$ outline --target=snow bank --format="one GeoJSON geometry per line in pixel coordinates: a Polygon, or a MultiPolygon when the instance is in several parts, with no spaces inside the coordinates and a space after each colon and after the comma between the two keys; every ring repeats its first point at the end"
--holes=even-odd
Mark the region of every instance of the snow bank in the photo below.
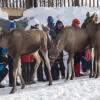
{"type": "Polygon", "coordinates": [[[99,17],[100,17],[100,8],[96,8],[82,7],[64,7],[60,8],[32,8],[25,11],[24,12],[23,16],[26,17],[31,18],[29,17],[34,17],[38,19],[39,20],[41,24],[47,24],[47,17],[49,16],[53,16],[55,21],[55,23],[58,19],[62,20],[65,25],[71,25],[71,22],[73,18],[79,18],[81,22],[81,24],[84,20],[86,16],[86,14],[88,11],[92,13],[97,12],[99,17]]]}
{"type": "Polygon", "coordinates": [[[4,13],[0,8],[0,18],[8,20],[9,18],[8,19],[8,15],[5,11],[4,13]]]}

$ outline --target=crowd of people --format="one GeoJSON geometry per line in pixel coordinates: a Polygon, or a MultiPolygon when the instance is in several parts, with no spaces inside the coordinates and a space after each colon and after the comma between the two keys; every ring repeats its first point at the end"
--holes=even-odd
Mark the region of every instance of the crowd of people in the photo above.
{"type": "MultiPolygon", "coordinates": [[[[92,63],[91,56],[91,50],[89,49],[84,50],[86,51],[81,51],[76,53],[74,57],[74,64],[75,76],[77,77],[84,76],[84,73],[88,72],[92,63]],[[81,70],[82,68],[82,72],[81,70]]],[[[5,48],[0,48],[0,83],[4,79],[7,74],[9,75],[9,86],[12,86],[13,84],[13,61],[11,57],[7,52],[7,49],[5,48]],[[8,68],[6,67],[8,64],[8,68]]],[[[34,67],[36,63],[36,60],[34,54],[30,54],[26,55],[21,55],[20,60],[21,58],[21,61],[22,75],[25,82],[25,84],[30,84],[35,83],[31,81],[32,77],[32,74],[34,70],[34,67]]],[[[51,68],[51,72],[53,80],[65,79],[65,65],[63,60],[64,56],[63,51],[62,51],[52,67],[51,68]]],[[[56,23],[54,23],[54,18],[52,16],[48,16],[47,21],[47,26],[49,29],[49,35],[53,38],[51,39],[55,39],[59,33],[64,27],[64,25],[62,21],[58,19],[56,23]]],[[[48,81],[49,77],[48,75],[48,71],[45,62],[44,64],[44,68],[42,65],[42,61],[37,71],[37,81],[39,81],[43,82],[48,81]]],[[[29,22],[28,25],[25,30],[39,29],[39,22],[38,20],[34,18],[33,21],[29,22]]],[[[78,28],[80,25],[80,20],[76,18],[72,20],[71,26],[75,28],[78,28]]],[[[16,22],[14,20],[10,20],[12,21],[9,21],[9,25],[8,25],[10,30],[15,29],[16,27],[16,22]]],[[[0,87],[1,88],[5,87],[4,86],[0,84],[0,87]]],[[[21,85],[18,83],[17,81],[17,85],[21,85]]],[[[41,55],[41,52],[38,53],[41,55]]]]}

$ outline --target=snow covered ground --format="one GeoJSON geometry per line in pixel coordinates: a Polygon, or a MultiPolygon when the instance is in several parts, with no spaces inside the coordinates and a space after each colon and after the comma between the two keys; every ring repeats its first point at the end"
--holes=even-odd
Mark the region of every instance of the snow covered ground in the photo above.
{"type": "MultiPolygon", "coordinates": [[[[81,78],[77,78],[71,81],[60,80],[56,82],[55,83],[54,81],[52,86],[47,86],[48,83],[39,83],[31,85],[25,86],[27,87],[23,90],[20,89],[20,87],[17,87],[17,92],[14,94],[9,94],[9,93],[11,89],[10,87],[7,87],[3,89],[0,89],[0,100],[100,100],[100,78],[96,79],[90,79],[87,77],[83,77],[81,78]]],[[[92,13],[97,12],[100,20],[100,8],[96,8],[82,7],[70,7],[68,8],[32,8],[28,10],[25,11],[23,15],[24,15],[23,18],[28,17],[28,18],[33,17],[37,18],[40,22],[40,24],[48,25],[47,24],[47,17],[51,15],[52,16],[54,17],[55,21],[59,19],[63,21],[64,25],[71,25],[71,22],[73,18],[79,18],[82,24],[82,21],[83,23],[87,11],[91,12],[92,13]]],[[[4,18],[7,18],[7,16],[6,14],[2,14],[4,18]]],[[[66,62],[64,59],[65,65],[67,67],[66,63],[67,59],[66,62]]]]}
{"type": "Polygon", "coordinates": [[[84,77],[84,78],[75,79],[71,81],[66,81],[65,83],[65,80],[60,80],[55,82],[54,81],[52,86],[48,86],[47,84],[49,83],[45,82],[47,83],[39,83],[27,86],[26,87],[24,90],[21,90],[20,87],[17,87],[17,92],[14,94],[8,94],[11,89],[11,88],[8,87],[3,89],[0,89],[0,100],[100,100],[100,78],[96,79],[89,79],[88,77],[84,77]]]}

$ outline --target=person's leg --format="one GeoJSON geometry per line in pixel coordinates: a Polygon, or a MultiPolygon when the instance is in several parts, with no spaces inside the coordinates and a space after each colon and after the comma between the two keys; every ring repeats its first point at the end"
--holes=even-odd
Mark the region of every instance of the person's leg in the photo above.
{"type": "Polygon", "coordinates": [[[34,83],[36,82],[33,82],[32,77],[33,77],[34,69],[36,63],[35,59],[33,62],[30,62],[30,82],[34,83]]]}
{"type": "Polygon", "coordinates": [[[60,66],[60,69],[59,67],[61,74],[61,78],[64,79],[65,77],[65,68],[64,64],[63,59],[59,59],[58,62],[60,66]]]}
{"type": "MultiPolygon", "coordinates": [[[[6,68],[2,71],[0,71],[0,83],[2,82],[2,81],[6,76],[8,72],[8,69],[6,68]]],[[[4,88],[5,86],[1,84],[0,84],[0,88],[4,88]]]]}
{"type": "Polygon", "coordinates": [[[80,65],[81,57],[81,53],[79,52],[75,54],[74,59],[74,66],[75,76],[78,77],[82,76],[84,75],[80,73],[80,65]]]}
{"type": "Polygon", "coordinates": [[[4,79],[8,72],[8,69],[6,67],[4,70],[0,71],[0,84],[3,79],[4,79]]]}
{"type": "Polygon", "coordinates": [[[75,76],[80,76],[80,64],[74,64],[74,66],[75,76]]]}
{"type": "Polygon", "coordinates": [[[22,66],[22,76],[25,82],[26,85],[27,81],[27,63],[22,63],[21,68],[22,66]]]}
{"type": "Polygon", "coordinates": [[[59,73],[58,62],[56,60],[54,64],[51,68],[51,73],[53,81],[54,80],[58,80],[59,78],[59,73]]]}
{"type": "Polygon", "coordinates": [[[37,70],[37,80],[40,81],[44,81],[43,74],[43,73],[42,62],[37,70]]]}
{"type": "Polygon", "coordinates": [[[83,56],[81,60],[82,64],[82,71],[85,72],[87,71],[87,63],[86,58],[85,60],[83,56]]]}
{"type": "Polygon", "coordinates": [[[9,86],[12,86],[14,81],[13,74],[13,61],[11,57],[11,56],[8,55],[8,61],[9,73],[9,86]]]}

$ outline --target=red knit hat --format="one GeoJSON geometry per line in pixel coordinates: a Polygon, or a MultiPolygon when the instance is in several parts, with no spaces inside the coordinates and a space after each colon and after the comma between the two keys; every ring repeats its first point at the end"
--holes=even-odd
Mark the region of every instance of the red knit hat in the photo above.
{"type": "Polygon", "coordinates": [[[79,19],[76,18],[72,20],[72,25],[74,26],[76,24],[80,24],[80,23],[79,19]]]}

